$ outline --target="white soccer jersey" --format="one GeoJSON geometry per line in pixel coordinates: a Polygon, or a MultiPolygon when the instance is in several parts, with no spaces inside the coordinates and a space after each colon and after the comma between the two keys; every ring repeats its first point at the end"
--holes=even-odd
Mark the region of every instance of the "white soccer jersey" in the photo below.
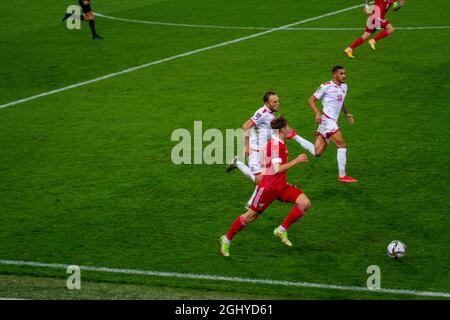
{"type": "Polygon", "coordinates": [[[250,130],[250,148],[259,151],[260,148],[265,146],[267,142],[272,136],[272,129],[270,123],[275,117],[274,113],[265,105],[257,110],[253,116],[249,119],[255,124],[254,130],[250,130]]]}
{"type": "Polygon", "coordinates": [[[322,99],[323,110],[323,114],[327,117],[337,122],[341,109],[344,103],[344,100],[348,90],[347,84],[343,83],[339,86],[334,83],[332,80],[321,85],[314,94],[315,99],[322,99]]]}

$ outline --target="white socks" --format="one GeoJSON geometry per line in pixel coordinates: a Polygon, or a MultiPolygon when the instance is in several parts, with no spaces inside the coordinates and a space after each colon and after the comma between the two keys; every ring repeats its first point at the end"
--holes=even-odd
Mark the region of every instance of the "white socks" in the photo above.
{"type": "Polygon", "coordinates": [[[337,158],[339,173],[339,177],[342,177],[346,175],[345,166],[346,168],[346,155],[347,149],[345,148],[338,148],[337,151],[337,158]]]}
{"type": "Polygon", "coordinates": [[[246,176],[254,182],[255,182],[255,175],[251,172],[250,168],[246,166],[243,162],[238,160],[237,162],[236,160],[236,165],[239,170],[246,176]]]}
{"type": "Polygon", "coordinates": [[[304,139],[298,135],[294,136],[293,139],[297,142],[305,149],[313,155],[315,156],[315,149],[314,145],[310,142],[304,139]]]}

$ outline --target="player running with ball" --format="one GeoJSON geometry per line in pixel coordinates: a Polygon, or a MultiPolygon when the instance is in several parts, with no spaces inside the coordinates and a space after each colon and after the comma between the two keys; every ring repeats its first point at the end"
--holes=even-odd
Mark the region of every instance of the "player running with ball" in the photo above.
{"type": "Polygon", "coordinates": [[[289,131],[288,138],[296,141],[313,155],[317,157],[321,155],[325,150],[330,140],[337,146],[337,157],[339,176],[338,181],[346,183],[353,183],[358,181],[346,175],[346,156],[347,150],[343,136],[337,123],[339,115],[342,109],[351,125],[354,123],[353,115],[348,112],[344,102],[348,90],[348,86],[345,82],[346,78],[346,74],[345,69],[341,66],[336,66],[332,69],[333,79],[321,85],[308,101],[309,104],[315,114],[315,121],[319,126],[316,135],[315,145],[301,137],[293,130],[289,131]],[[316,101],[322,99],[323,110],[321,114],[316,105],[316,101]]]}
{"type": "Polygon", "coordinates": [[[263,152],[265,158],[261,162],[263,169],[261,181],[258,185],[256,195],[252,200],[250,207],[247,212],[237,217],[231,226],[227,234],[222,236],[220,240],[221,245],[220,250],[220,254],[229,258],[229,251],[231,242],[235,235],[252,222],[256,220],[259,216],[271,203],[277,199],[283,202],[289,202],[295,205],[281,225],[274,229],[273,234],[281,239],[281,242],[287,246],[292,246],[287,235],[287,231],[292,224],[305,214],[306,211],[311,207],[311,203],[307,196],[298,188],[286,182],[286,171],[300,163],[307,162],[309,158],[304,154],[299,155],[292,161],[288,162],[288,153],[286,145],[286,141],[288,129],[288,122],[281,116],[271,121],[271,126],[273,133],[263,152]]]}
{"type": "Polygon", "coordinates": [[[378,34],[375,38],[369,40],[368,43],[374,51],[376,46],[377,41],[389,36],[395,31],[392,25],[385,17],[389,9],[393,7],[395,12],[398,10],[405,4],[405,0],[376,0],[371,10],[369,3],[370,0],[366,0],[366,5],[364,11],[370,16],[367,21],[367,25],[364,34],[360,37],[355,40],[351,45],[344,50],[345,54],[350,58],[354,58],[353,49],[359,46],[371,36],[375,33],[377,28],[383,28],[384,30],[378,34]]]}

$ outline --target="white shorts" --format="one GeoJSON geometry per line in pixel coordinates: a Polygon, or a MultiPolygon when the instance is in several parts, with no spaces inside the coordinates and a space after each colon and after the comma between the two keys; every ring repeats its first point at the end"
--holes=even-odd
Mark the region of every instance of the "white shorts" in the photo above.
{"type": "Polygon", "coordinates": [[[321,122],[317,130],[317,134],[321,135],[323,137],[327,144],[329,143],[330,139],[331,136],[339,131],[340,129],[336,122],[332,119],[329,118],[322,114],[321,122]]]}
{"type": "Polygon", "coordinates": [[[260,160],[260,154],[258,151],[251,149],[250,152],[248,160],[248,164],[251,171],[254,175],[256,175],[261,174],[262,170],[260,160]]]}

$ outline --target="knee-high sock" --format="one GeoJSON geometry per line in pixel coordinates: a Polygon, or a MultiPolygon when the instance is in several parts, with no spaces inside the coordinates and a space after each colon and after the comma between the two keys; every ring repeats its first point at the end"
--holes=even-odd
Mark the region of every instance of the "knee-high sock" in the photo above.
{"type": "Polygon", "coordinates": [[[246,225],[243,217],[241,216],[239,216],[233,223],[227,234],[225,238],[226,241],[231,241],[236,234],[243,229],[246,225]]]}
{"type": "Polygon", "coordinates": [[[93,36],[97,35],[95,28],[95,24],[94,20],[89,20],[89,25],[93,36]]]}
{"type": "Polygon", "coordinates": [[[339,177],[342,177],[346,175],[346,169],[345,171],[346,163],[346,155],[347,149],[345,148],[338,148],[337,151],[337,158],[339,173],[339,177]]]}
{"type": "Polygon", "coordinates": [[[364,39],[361,37],[357,38],[350,46],[351,49],[354,49],[359,46],[364,42],[364,39]]]}
{"type": "Polygon", "coordinates": [[[374,39],[376,41],[378,41],[390,35],[389,34],[386,30],[384,30],[378,34],[374,39]]]}
{"type": "Polygon", "coordinates": [[[292,223],[296,222],[302,215],[303,217],[304,212],[300,207],[296,205],[290,212],[288,216],[286,218],[281,225],[281,226],[284,230],[288,230],[292,223]]]}
{"type": "Polygon", "coordinates": [[[255,182],[255,175],[251,172],[250,168],[245,165],[244,163],[240,161],[236,161],[236,165],[239,170],[246,176],[254,182],[255,182]]]}
{"type": "Polygon", "coordinates": [[[313,155],[315,155],[315,149],[314,144],[313,144],[307,140],[303,138],[298,135],[294,136],[293,139],[297,142],[305,149],[313,155]]]}

